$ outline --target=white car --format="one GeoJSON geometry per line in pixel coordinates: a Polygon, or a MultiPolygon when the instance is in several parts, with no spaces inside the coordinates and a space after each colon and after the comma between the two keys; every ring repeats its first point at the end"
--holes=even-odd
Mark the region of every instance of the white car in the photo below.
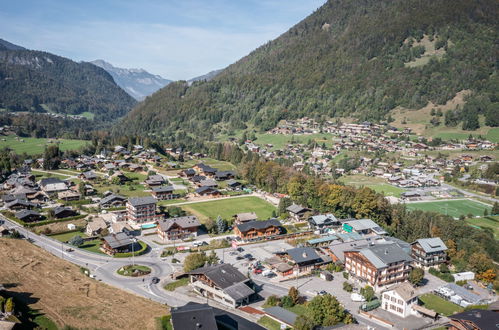
{"type": "Polygon", "coordinates": [[[365,302],[365,298],[361,295],[357,293],[352,293],[351,296],[351,300],[355,302],[365,302]]]}

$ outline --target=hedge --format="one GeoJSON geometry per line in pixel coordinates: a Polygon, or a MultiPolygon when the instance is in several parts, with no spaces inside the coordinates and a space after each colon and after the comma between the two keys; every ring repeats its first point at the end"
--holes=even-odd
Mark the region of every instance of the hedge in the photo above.
{"type": "Polygon", "coordinates": [[[447,282],[454,282],[454,277],[449,273],[443,273],[432,267],[430,267],[428,272],[433,275],[447,282]]]}
{"type": "Polygon", "coordinates": [[[141,246],[141,248],[133,253],[132,252],[122,253],[118,253],[114,254],[114,257],[119,258],[126,258],[134,256],[138,256],[143,254],[147,251],[148,247],[149,246],[145,243],[141,241],[138,241],[138,242],[141,246]]]}

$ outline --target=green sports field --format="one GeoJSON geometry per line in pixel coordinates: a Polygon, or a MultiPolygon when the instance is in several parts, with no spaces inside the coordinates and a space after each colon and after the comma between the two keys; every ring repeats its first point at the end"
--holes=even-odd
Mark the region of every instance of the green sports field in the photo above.
{"type": "Polygon", "coordinates": [[[246,212],[255,212],[260,220],[265,220],[271,217],[275,207],[269,203],[257,197],[249,196],[250,197],[235,198],[231,198],[206,202],[201,202],[183,205],[181,207],[185,210],[194,214],[199,217],[202,221],[208,218],[215,219],[220,215],[223,219],[231,219],[236,214],[246,212]]]}
{"type": "Polygon", "coordinates": [[[440,213],[449,215],[455,218],[457,218],[462,215],[466,216],[470,214],[474,216],[483,216],[485,208],[490,213],[492,206],[470,200],[446,200],[448,201],[424,202],[410,203],[406,205],[409,210],[420,210],[440,213]]]}
{"type": "Polygon", "coordinates": [[[21,154],[25,152],[29,155],[42,154],[44,151],[46,145],[57,144],[62,151],[71,150],[76,150],[88,143],[88,141],[82,140],[58,139],[32,138],[17,138],[12,135],[8,135],[10,136],[5,136],[0,139],[0,149],[7,147],[11,149],[16,153],[21,154]]]}

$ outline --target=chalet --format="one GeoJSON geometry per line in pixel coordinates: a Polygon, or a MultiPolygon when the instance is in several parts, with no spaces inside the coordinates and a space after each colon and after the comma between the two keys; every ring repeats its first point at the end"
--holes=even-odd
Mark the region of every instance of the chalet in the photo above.
{"type": "Polygon", "coordinates": [[[38,207],[39,207],[37,204],[27,201],[23,199],[16,199],[12,201],[5,204],[5,207],[11,210],[31,209],[38,207]]]}
{"type": "Polygon", "coordinates": [[[228,189],[236,190],[240,189],[241,185],[241,183],[233,179],[231,179],[226,181],[228,189]]]}
{"type": "Polygon", "coordinates": [[[355,232],[359,234],[364,236],[371,235],[375,236],[378,235],[385,235],[388,233],[373,221],[369,219],[360,219],[358,220],[353,220],[344,222],[342,226],[342,230],[348,233],[355,232]]]}
{"type": "Polygon", "coordinates": [[[145,180],[145,184],[149,186],[150,187],[155,187],[160,186],[166,183],[164,177],[156,174],[157,175],[151,175],[145,180]]]}
{"type": "Polygon", "coordinates": [[[192,182],[198,184],[202,181],[206,179],[206,177],[204,176],[199,175],[195,175],[190,178],[191,183],[192,182]]]}
{"type": "Polygon", "coordinates": [[[122,232],[130,236],[135,236],[140,235],[140,231],[138,230],[134,230],[128,223],[122,222],[113,222],[108,229],[111,234],[116,234],[122,232]]]}
{"type": "Polygon", "coordinates": [[[217,189],[210,187],[200,187],[195,190],[195,194],[198,196],[205,196],[216,197],[221,195],[220,191],[217,190],[217,189]]]}
{"type": "Polygon", "coordinates": [[[215,175],[215,174],[218,170],[202,163],[201,163],[194,165],[193,169],[197,171],[197,173],[201,174],[205,176],[211,177],[215,175]]]}
{"type": "Polygon", "coordinates": [[[138,251],[141,247],[136,241],[125,233],[121,232],[116,234],[111,234],[102,238],[101,249],[104,252],[109,255],[113,255],[117,253],[127,253],[135,251],[138,251]]]}
{"type": "Polygon", "coordinates": [[[326,256],[320,256],[317,252],[315,248],[309,247],[298,247],[282,252],[277,252],[276,255],[282,259],[286,263],[293,265],[293,271],[295,275],[307,273],[319,266],[332,261],[326,256]]]}
{"type": "Polygon", "coordinates": [[[286,208],[291,218],[297,221],[301,221],[304,220],[307,212],[310,212],[310,209],[306,208],[296,204],[294,204],[286,208]]]}
{"type": "Polygon", "coordinates": [[[474,330],[483,330],[496,329],[498,322],[498,316],[497,312],[487,310],[475,309],[471,309],[466,311],[449,316],[450,321],[448,329],[453,330],[471,329],[474,330]]]}
{"type": "Polygon", "coordinates": [[[201,187],[207,187],[214,188],[218,187],[218,183],[215,180],[211,179],[204,179],[206,180],[202,180],[197,184],[201,187]]]}
{"type": "Polygon", "coordinates": [[[107,229],[107,225],[106,221],[102,218],[101,217],[97,217],[93,219],[91,220],[93,221],[88,222],[86,229],[86,234],[89,236],[93,236],[100,235],[103,230],[107,229]]]}
{"type": "Polygon", "coordinates": [[[393,286],[382,292],[381,297],[382,299],[381,308],[400,317],[404,318],[410,315],[417,315],[417,311],[412,308],[417,305],[418,301],[418,295],[412,285],[408,282],[404,282],[393,286]]]}
{"type": "Polygon", "coordinates": [[[309,227],[319,231],[322,233],[326,231],[330,228],[335,227],[341,226],[341,222],[339,222],[337,218],[332,214],[327,214],[323,215],[317,215],[313,216],[308,219],[309,225],[309,227]]]}
{"type": "Polygon", "coordinates": [[[182,216],[184,217],[179,217],[160,220],[158,224],[157,231],[161,239],[166,240],[182,240],[193,237],[196,237],[198,230],[201,225],[197,217],[193,216],[182,216]]]}
{"type": "Polygon", "coordinates": [[[128,199],[126,206],[127,210],[127,219],[134,224],[157,221],[156,210],[156,206],[157,200],[152,197],[133,197],[128,199]]]}
{"type": "Polygon", "coordinates": [[[59,219],[61,218],[65,218],[75,216],[79,214],[74,210],[68,207],[56,207],[53,209],[54,213],[54,217],[59,219]]]}
{"type": "Polygon", "coordinates": [[[251,240],[255,239],[272,237],[281,234],[281,223],[276,219],[269,219],[271,220],[257,221],[250,221],[235,225],[234,230],[235,234],[244,240],[251,240]]]}
{"type": "Polygon", "coordinates": [[[39,213],[35,211],[31,210],[21,210],[17,212],[16,211],[15,216],[18,220],[19,219],[24,222],[33,222],[42,220],[44,217],[39,213]]]}
{"type": "Polygon", "coordinates": [[[144,170],[143,166],[136,164],[130,164],[129,167],[129,171],[137,173],[138,172],[140,172],[144,170]]]}
{"type": "Polygon", "coordinates": [[[190,302],[183,306],[171,308],[171,323],[174,330],[199,329],[205,329],[209,330],[214,329],[218,329],[213,308],[207,304],[201,304],[190,302]]]}
{"type": "Polygon", "coordinates": [[[417,200],[421,198],[421,194],[417,192],[410,191],[406,191],[406,192],[401,193],[401,198],[404,200],[411,200],[409,201],[417,200]]]}
{"type": "Polygon", "coordinates": [[[231,179],[235,177],[235,173],[232,171],[217,171],[214,176],[216,180],[226,180],[231,179]]]}
{"type": "Polygon", "coordinates": [[[59,192],[64,191],[68,189],[67,184],[63,181],[57,178],[45,178],[41,180],[40,179],[39,185],[42,191],[43,191],[48,194],[58,193],[59,192]]]}
{"type": "Polygon", "coordinates": [[[241,213],[237,214],[234,216],[235,220],[235,223],[238,224],[247,222],[251,221],[255,221],[259,218],[258,217],[255,212],[248,212],[246,213],[241,213]]]}
{"type": "Polygon", "coordinates": [[[77,177],[85,181],[93,181],[97,179],[99,177],[92,171],[87,171],[82,173],[77,177]]]}
{"type": "Polygon", "coordinates": [[[194,290],[208,299],[212,299],[223,304],[234,308],[249,303],[250,296],[256,292],[251,287],[250,279],[249,279],[230,264],[220,264],[205,266],[189,272],[190,280],[190,284],[194,290]]]}
{"type": "Polygon", "coordinates": [[[172,186],[156,186],[152,188],[152,196],[158,200],[169,200],[174,199],[179,197],[179,195],[174,193],[174,187],[172,186]]]}
{"type": "Polygon", "coordinates": [[[108,179],[109,181],[114,182],[115,180],[119,181],[120,184],[122,184],[130,180],[124,173],[120,171],[117,171],[110,175],[108,179]]]}
{"type": "Polygon", "coordinates": [[[352,275],[361,282],[365,282],[374,288],[379,289],[388,285],[403,282],[407,280],[411,268],[412,258],[397,244],[380,244],[378,245],[363,247],[344,252],[345,258],[345,269],[352,275]]]}
{"type": "Polygon", "coordinates": [[[126,198],[122,196],[113,194],[110,194],[100,200],[99,205],[103,208],[108,208],[121,207],[125,206],[126,200],[126,198]]]}
{"type": "Polygon", "coordinates": [[[427,238],[419,239],[411,244],[411,255],[414,260],[414,263],[420,267],[426,268],[433,267],[446,262],[447,258],[446,252],[447,248],[443,241],[437,237],[435,238],[427,238]]]}
{"type": "Polygon", "coordinates": [[[196,175],[196,171],[194,169],[190,168],[188,169],[186,169],[179,172],[179,175],[182,177],[190,178],[196,175]]]}
{"type": "Polygon", "coordinates": [[[80,197],[81,197],[79,192],[71,190],[68,190],[60,192],[57,194],[58,198],[59,199],[65,201],[75,201],[80,199],[80,197]]]}

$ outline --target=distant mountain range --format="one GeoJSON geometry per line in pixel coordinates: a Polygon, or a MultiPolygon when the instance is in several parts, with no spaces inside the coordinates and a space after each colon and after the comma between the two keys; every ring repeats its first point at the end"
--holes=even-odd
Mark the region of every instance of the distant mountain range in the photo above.
{"type": "Polygon", "coordinates": [[[97,60],[89,62],[104,69],[114,78],[115,82],[129,94],[137,100],[142,100],[147,96],[152,94],[161,88],[167,85],[172,81],[164,78],[158,75],[154,75],[142,69],[134,69],[118,68],[103,60],[97,60]]]}
{"type": "Polygon", "coordinates": [[[190,83],[197,81],[209,81],[214,78],[221,72],[224,70],[222,69],[218,69],[220,70],[214,70],[209,72],[209,73],[193,78],[188,80],[188,83],[192,84],[190,83]]]}
{"type": "Polygon", "coordinates": [[[78,63],[66,58],[46,52],[26,49],[0,39],[0,109],[5,109],[12,112],[21,111],[36,112],[40,113],[47,112],[76,115],[82,115],[103,122],[108,122],[123,116],[136,104],[135,100],[116,84],[111,75],[103,69],[89,63],[84,62],[78,63]]]}

